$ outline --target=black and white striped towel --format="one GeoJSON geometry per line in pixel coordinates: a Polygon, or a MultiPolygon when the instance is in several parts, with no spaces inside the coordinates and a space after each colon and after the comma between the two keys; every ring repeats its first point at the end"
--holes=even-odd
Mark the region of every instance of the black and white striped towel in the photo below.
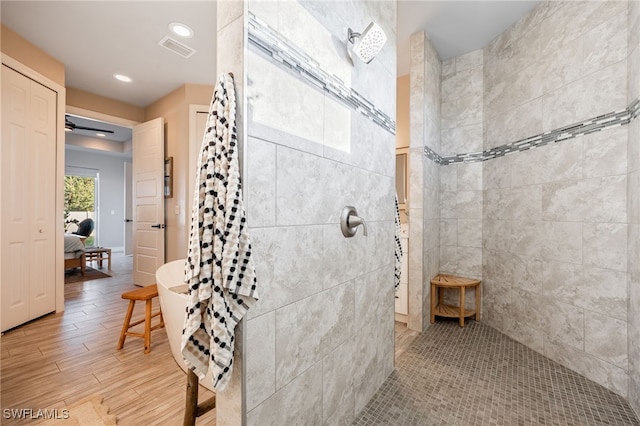
{"type": "Polygon", "coordinates": [[[399,207],[397,193],[395,199],[395,262],[395,286],[396,290],[399,287],[401,278],[401,265],[403,253],[400,236],[401,236],[401,225],[399,207]]]}
{"type": "Polygon", "coordinates": [[[188,255],[185,266],[185,281],[189,286],[188,302],[182,339],[182,353],[187,366],[203,380],[210,366],[213,371],[213,386],[218,391],[224,390],[231,376],[233,360],[235,327],[257,299],[255,270],[242,201],[238,159],[238,144],[235,124],[236,108],[233,78],[225,73],[215,86],[198,164],[188,255]]]}

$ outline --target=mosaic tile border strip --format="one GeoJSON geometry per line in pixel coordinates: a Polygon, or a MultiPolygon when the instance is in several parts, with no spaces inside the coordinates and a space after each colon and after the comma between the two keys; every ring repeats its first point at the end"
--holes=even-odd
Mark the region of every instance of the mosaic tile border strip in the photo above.
{"type": "Polygon", "coordinates": [[[291,71],[298,74],[315,87],[329,94],[335,99],[366,117],[395,136],[395,122],[381,110],[359,93],[349,87],[338,77],[325,70],[317,61],[301,50],[293,45],[289,41],[258,18],[253,13],[249,12],[248,27],[248,41],[275,61],[291,71]]]}
{"type": "Polygon", "coordinates": [[[604,129],[628,124],[640,115],[640,98],[638,98],[625,109],[598,116],[584,121],[513,142],[480,152],[466,153],[443,157],[428,147],[424,147],[424,155],[438,164],[444,165],[464,163],[482,162],[507,155],[512,153],[536,148],[574,138],[581,135],[585,135],[600,131],[604,129]]]}

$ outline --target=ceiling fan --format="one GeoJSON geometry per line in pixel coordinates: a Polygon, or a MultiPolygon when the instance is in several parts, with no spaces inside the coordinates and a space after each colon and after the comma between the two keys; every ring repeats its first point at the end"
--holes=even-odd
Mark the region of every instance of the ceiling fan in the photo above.
{"type": "Polygon", "coordinates": [[[95,128],[82,126],[77,125],[71,121],[70,122],[69,116],[65,116],[65,131],[82,130],[97,131],[95,132],[109,133],[113,134],[115,132],[111,130],[95,128]]]}

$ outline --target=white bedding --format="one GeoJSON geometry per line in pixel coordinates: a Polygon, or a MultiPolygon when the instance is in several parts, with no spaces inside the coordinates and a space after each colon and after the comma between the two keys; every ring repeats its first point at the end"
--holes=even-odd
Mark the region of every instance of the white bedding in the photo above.
{"type": "Polygon", "coordinates": [[[80,257],[81,255],[86,249],[84,244],[78,235],[70,234],[64,234],[64,247],[65,257],[67,257],[67,254],[72,254],[76,257],[80,257]]]}

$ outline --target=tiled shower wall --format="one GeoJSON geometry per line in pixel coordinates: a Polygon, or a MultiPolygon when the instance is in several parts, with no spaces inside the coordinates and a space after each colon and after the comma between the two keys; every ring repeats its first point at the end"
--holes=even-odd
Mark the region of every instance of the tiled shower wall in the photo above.
{"type": "MultiPolygon", "coordinates": [[[[309,82],[306,77],[278,62],[251,42],[246,54],[247,131],[245,188],[248,221],[255,254],[260,300],[247,314],[245,346],[245,404],[247,425],[320,424],[346,424],[351,422],[394,368],[394,291],[393,284],[395,139],[393,133],[309,82]],[[368,237],[359,229],[354,238],[345,239],[340,231],[339,216],[346,205],[353,205],[367,222],[368,237]]],[[[395,2],[259,2],[248,2],[248,17],[252,16],[316,63],[311,65],[335,76],[390,117],[395,118],[395,2]],[[372,64],[351,63],[346,50],[347,27],[361,32],[371,20],[381,25],[390,40],[372,64]]]]}
{"type": "MultiPolygon", "coordinates": [[[[628,221],[627,210],[627,127],[614,127],[557,143],[508,155],[483,162],[484,217],[483,221],[484,311],[487,322],[510,336],[623,396],[627,396],[629,379],[627,264],[628,221]]],[[[570,2],[544,2],[484,49],[484,150],[627,107],[627,2],[570,2]]]]}
{"type": "MultiPolygon", "coordinates": [[[[483,166],[481,162],[453,164],[441,167],[440,258],[440,272],[455,274],[482,279],[482,272],[483,166]]],[[[443,157],[460,153],[479,152],[483,151],[483,50],[476,51],[444,61],[442,67],[441,102],[441,153],[443,157]]],[[[468,307],[474,306],[475,294],[470,291],[466,301],[468,307]]],[[[445,301],[453,296],[457,299],[457,292],[451,292],[445,296],[445,301]]]]}
{"type": "MultiPolygon", "coordinates": [[[[628,178],[627,200],[628,214],[628,261],[629,283],[628,325],[629,375],[629,400],[636,413],[640,413],[640,119],[637,118],[628,125],[628,139],[627,156],[628,178]]],[[[640,2],[634,1],[629,3],[628,22],[628,56],[627,60],[628,76],[628,92],[627,99],[630,104],[640,97],[640,2]]]]}
{"type": "Polygon", "coordinates": [[[411,35],[410,94],[410,109],[409,196],[408,200],[409,222],[409,317],[408,328],[421,331],[428,327],[430,315],[430,278],[438,274],[439,266],[440,176],[440,166],[424,156],[425,148],[439,153],[440,147],[440,88],[441,62],[426,33],[422,32],[411,35]]]}

